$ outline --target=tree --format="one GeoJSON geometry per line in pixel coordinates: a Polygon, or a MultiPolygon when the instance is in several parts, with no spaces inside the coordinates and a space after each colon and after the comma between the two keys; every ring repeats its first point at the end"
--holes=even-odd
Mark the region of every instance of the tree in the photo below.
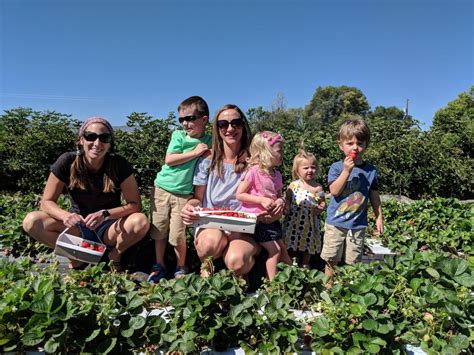
{"type": "Polygon", "coordinates": [[[335,122],[342,114],[354,114],[364,116],[367,114],[370,108],[366,97],[360,90],[354,87],[342,86],[337,87],[331,86],[325,87],[318,87],[309,104],[306,106],[305,111],[306,116],[316,125],[321,127],[335,122]]]}
{"type": "Polygon", "coordinates": [[[161,168],[164,163],[167,147],[173,131],[176,127],[176,117],[171,112],[166,119],[155,119],[146,113],[140,113],[134,112],[128,116],[127,126],[134,129],[130,132],[126,132],[118,130],[116,133],[117,151],[129,161],[133,167],[136,173],[136,178],[141,191],[146,192],[153,186],[153,182],[161,168]]]}
{"type": "Polygon", "coordinates": [[[433,131],[443,134],[451,134],[453,139],[457,139],[459,147],[463,152],[463,155],[468,158],[473,158],[474,140],[474,86],[472,86],[469,92],[464,92],[459,95],[458,98],[448,103],[447,107],[441,109],[436,112],[433,121],[433,131]]]}
{"type": "Polygon", "coordinates": [[[70,115],[58,113],[54,111],[34,111],[30,108],[16,108],[5,112],[0,118],[0,156],[2,160],[2,168],[0,174],[3,189],[28,192],[41,192],[49,172],[50,165],[55,162],[59,155],[65,152],[75,150],[76,134],[80,121],[70,119],[70,115]]]}

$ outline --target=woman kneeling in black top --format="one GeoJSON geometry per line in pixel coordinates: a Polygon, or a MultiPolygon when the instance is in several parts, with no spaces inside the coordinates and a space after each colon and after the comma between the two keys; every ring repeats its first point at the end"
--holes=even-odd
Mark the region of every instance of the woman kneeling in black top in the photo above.
{"type": "MultiPolygon", "coordinates": [[[[141,201],[137,183],[133,175],[132,167],[123,157],[114,154],[114,136],[113,129],[108,121],[100,117],[91,117],[84,122],[78,132],[77,152],[63,153],[53,165],[45,187],[39,211],[28,213],[23,222],[23,229],[35,239],[53,248],[59,235],[66,227],[70,228],[68,233],[94,240],[97,236],[110,248],[109,257],[115,269],[120,272],[121,254],[128,248],[142,239],[150,228],[146,216],[141,212],[141,201]],[[72,206],[69,212],[60,208],[57,203],[59,196],[64,193],[69,196],[72,206]],[[122,206],[121,195],[126,202],[122,206]]],[[[71,261],[71,266],[77,268],[84,266],[79,261],[71,261]]]]}

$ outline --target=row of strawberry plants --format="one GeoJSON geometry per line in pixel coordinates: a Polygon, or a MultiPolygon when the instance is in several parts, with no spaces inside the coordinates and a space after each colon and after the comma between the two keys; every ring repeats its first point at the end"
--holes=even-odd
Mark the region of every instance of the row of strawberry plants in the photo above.
{"type": "MultiPolygon", "coordinates": [[[[399,203],[394,200],[385,201],[383,206],[386,231],[383,238],[384,243],[394,250],[402,252],[411,247],[422,249],[444,250],[454,254],[473,254],[474,250],[472,234],[472,226],[474,222],[474,203],[462,203],[458,200],[452,199],[437,198],[432,200],[420,200],[413,203],[399,203]]],[[[37,251],[46,249],[26,236],[22,229],[22,220],[27,213],[38,208],[39,196],[32,194],[23,195],[18,193],[13,195],[5,194],[0,194],[0,232],[1,238],[0,243],[10,252],[17,256],[21,254],[34,255],[37,251]]],[[[69,202],[61,197],[60,204],[65,207],[69,202]]]]}
{"type": "Polygon", "coordinates": [[[288,311],[289,298],[263,294],[256,297],[246,297],[244,283],[227,272],[221,272],[211,278],[203,279],[195,275],[163,282],[158,285],[138,285],[123,274],[104,272],[102,263],[82,271],[73,271],[65,275],[58,272],[56,263],[41,269],[25,259],[15,262],[0,258],[0,352],[44,349],[47,353],[64,352],[117,352],[124,353],[155,350],[161,348],[171,351],[194,352],[210,347],[221,350],[231,346],[241,346],[250,351],[273,352],[296,350],[299,326],[288,311]],[[157,308],[169,310],[166,318],[151,312],[157,308]]]}
{"type": "Polygon", "coordinates": [[[254,298],[245,294],[245,283],[224,271],[206,280],[194,275],[162,282],[158,285],[136,284],[127,275],[104,272],[103,264],[65,275],[58,272],[56,263],[42,269],[25,259],[15,262],[0,259],[0,351],[21,351],[42,348],[47,352],[116,352],[153,351],[159,348],[187,353],[200,351],[210,347],[219,350],[238,345],[249,352],[272,352],[295,351],[300,349],[299,340],[305,330],[311,337],[310,347],[317,352],[364,353],[403,352],[406,344],[420,345],[427,352],[457,353],[468,350],[474,339],[473,265],[461,258],[438,254],[430,251],[420,253],[412,250],[403,256],[388,258],[386,263],[360,264],[340,268],[331,290],[324,290],[325,277],[317,271],[285,266],[272,282],[266,282],[254,298]],[[307,324],[296,321],[290,310],[295,308],[323,312],[307,324]],[[165,318],[153,313],[155,309],[167,310],[165,318]]]}
{"type": "Polygon", "coordinates": [[[383,240],[391,249],[403,252],[409,247],[413,247],[419,250],[443,250],[453,254],[470,255],[474,253],[473,233],[474,215],[474,203],[464,203],[455,199],[437,198],[430,200],[420,200],[413,203],[399,203],[394,200],[385,201],[383,205],[386,229],[383,240]]]}

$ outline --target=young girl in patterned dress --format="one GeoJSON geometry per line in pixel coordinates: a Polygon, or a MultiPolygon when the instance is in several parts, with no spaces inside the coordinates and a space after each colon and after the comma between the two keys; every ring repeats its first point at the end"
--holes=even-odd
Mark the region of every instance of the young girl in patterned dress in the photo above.
{"type": "Polygon", "coordinates": [[[299,262],[302,267],[309,267],[309,264],[311,256],[321,251],[320,217],[319,216],[326,206],[325,199],[325,195],[322,186],[314,180],[318,174],[319,170],[316,159],[314,155],[305,151],[303,146],[293,160],[292,174],[294,181],[290,183],[286,193],[286,218],[284,234],[285,243],[292,254],[302,253],[299,262]]]}

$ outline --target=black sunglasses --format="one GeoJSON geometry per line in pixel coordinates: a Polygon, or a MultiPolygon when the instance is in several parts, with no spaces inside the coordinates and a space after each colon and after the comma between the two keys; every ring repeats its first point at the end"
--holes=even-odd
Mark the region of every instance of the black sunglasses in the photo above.
{"type": "Polygon", "coordinates": [[[193,115],[188,115],[190,116],[179,117],[178,119],[180,123],[183,123],[184,121],[188,122],[192,122],[199,118],[200,118],[200,117],[193,115]]]}
{"type": "Polygon", "coordinates": [[[109,133],[104,133],[98,134],[93,132],[89,132],[87,131],[83,133],[83,136],[86,141],[93,142],[97,140],[97,138],[103,143],[110,143],[112,139],[112,135],[109,133]]]}
{"type": "Polygon", "coordinates": [[[237,118],[230,121],[224,120],[218,120],[217,123],[217,127],[220,129],[228,129],[229,125],[230,125],[234,128],[238,128],[243,127],[244,123],[243,119],[241,118],[237,118]]]}

